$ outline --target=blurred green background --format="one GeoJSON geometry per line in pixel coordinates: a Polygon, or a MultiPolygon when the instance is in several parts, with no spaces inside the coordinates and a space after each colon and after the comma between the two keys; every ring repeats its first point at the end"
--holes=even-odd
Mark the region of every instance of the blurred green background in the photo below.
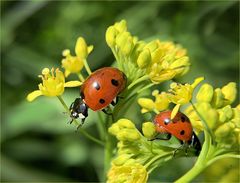
{"type": "MultiPolygon", "coordinates": [[[[83,36],[89,44],[94,44],[94,50],[88,59],[90,67],[94,70],[103,66],[110,66],[114,60],[110,50],[105,43],[105,32],[107,27],[123,18],[127,20],[130,32],[142,39],[148,40],[156,38],[173,41],[182,44],[188,51],[192,64],[190,72],[180,80],[184,82],[192,82],[196,76],[206,76],[206,81],[218,88],[233,80],[238,83],[239,71],[239,1],[206,1],[202,2],[196,1],[122,2],[104,1],[106,2],[48,1],[1,1],[1,145],[1,181],[93,181],[97,182],[102,180],[103,162],[103,148],[91,142],[79,133],[75,133],[75,127],[67,124],[69,118],[61,112],[65,111],[57,99],[42,97],[31,103],[27,103],[25,98],[28,93],[36,89],[40,81],[37,76],[44,67],[60,67],[62,49],[70,48],[73,52],[77,36],[83,36]]],[[[163,167],[156,169],[150,177],[149,182],[172,181],[184,174],[194,163],[194,158],[183,158],[168,163],[163,167]]],[[[218,181],[230,175],[233,180],[238,181],[238,175],[239,161],[224,160],[228,163],[218,162],[198,177],[197,181],[218,181]]],[[[95,136],[99,135],[97,129],[98,118],[95,113],[91,113],[83,128],[95,136]]],[[[125,116],[140,123],[143,119],[139,117],[140,108],[134,103],[125,116]]],[[[78,88],[74,89],[67,89],[63,97],[69,105],[78,94],[78,88]]]]}

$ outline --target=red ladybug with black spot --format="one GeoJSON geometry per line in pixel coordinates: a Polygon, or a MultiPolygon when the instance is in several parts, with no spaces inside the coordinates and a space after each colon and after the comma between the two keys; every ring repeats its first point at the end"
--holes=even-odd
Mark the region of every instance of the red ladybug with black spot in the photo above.
{"type": "Polygon", "coordinates": [[[88,108],[92,109],[93,111],[97,111],[101,110],[106,113],[105,109],[109,104],[116,105],[116,104],[118,100],[118,95],[125,89],[127,81],[127,79],[124,73],[116,68],[110,67],[104,67],[94,72],[85,80],[80,89],[80,97],[75,99],[75,100],[71,105],[69,109],[70,109],[71,114],[70,116],[72,119],[81,118],[83,123],[85,119],[88,115],[88,108]]]}
{"type": "Polygon", "coordinates": [[[197,152],[198,155],[201,150],[201,144],[196,134],[194,133],[193,128],[189,119],[186,115],[180,112],[177,113],[173,119],[171,119],[171,115],[172,111],[163,111],[155,116],[154,121],[153,120],[157,132],[163,134],[167,134],[166,138],[165,139],[161,138],[156,138],[154,139],[168,140],[170,139],[172,135],[176,137],[181,143],[181,144],[190,146],[195,148],[197,152]]]}

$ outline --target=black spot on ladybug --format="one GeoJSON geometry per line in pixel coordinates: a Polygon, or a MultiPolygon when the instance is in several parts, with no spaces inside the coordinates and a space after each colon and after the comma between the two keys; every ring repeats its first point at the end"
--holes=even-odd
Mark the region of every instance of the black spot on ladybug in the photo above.
{"type": "Polygon", "coordinates": [[[164,119],[164,124],[167,125],[172,121],[168,118],[166,119],[164,119]]]}
{"type": "Polygon", "coordinates": [[[102,105],[103,103],[104,105],[105,101],[104,99],[100,99],[99,101],[102,105]]]}
{"type": "Polygon", "coordinates": [[[119,85],[119,82],[117,80],[113,79],[111,81],[112,85],[117,86],[119,85]]]}
{"type": "Polygon", "coordinates": [[[181,116],[181,121],[183,122],[187,121],[186,120],[184,116],[181,116]]]}
{"type": "Polygon", "coordinates": [[[98,82],[94,82],[93,85],[93,87],[97,90],[101,89],[100,88],[100,86],[98,82]]]}
{"type": "Polygon", "coordinates": [[[184,129],[183,131],[182,129],[180,132],[180,135],[184,135],[185,133],[184,129]]]}

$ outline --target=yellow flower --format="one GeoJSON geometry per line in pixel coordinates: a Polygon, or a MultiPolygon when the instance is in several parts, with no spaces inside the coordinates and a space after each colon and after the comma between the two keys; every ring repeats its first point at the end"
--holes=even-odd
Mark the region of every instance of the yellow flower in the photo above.
{"type": "Polygon", "coordinates": [[[154,40],[156,41],[151,42],[144,47],[145,48],[149,48],[151,53],[152,61],[147,70],[147,72],[149,75],[152,82],[159,83],[177,77],[181,76],[187,73],[190,65],[188,56],[186,56],[186,50],[184,49],[179,45],[175,45],[174,43],[170,42],[161,42],[158,40],[154,40]]]}
{"type": "Polygon", "coordinates": [[[202,77],[198,77],[200,78],[195,79],[193,83],[194,84],[186,84],[184,85],[173,82],[170,86],[171,89],[169,90],[168,97],[171,102],[175,104],[177,104],[174,108],[172,114],[171,113],[171,118],[173,119],[177,113],[180,107],[180,105],[186,104],[190,102],[192,98],[192,96],[194,89],[204,78],[202,77]]]}
{"type": "Polygon", "coordinates": [[[27,99],[30,103],[32,101],[39,96],[43,95],[49,97],[58,96],[62,95],[64,91],[64,87],[74,87],[82,85],[80,84],[82,83],[78,81],[74,81],[66,82],[65,84],[65,79],[63,74],[58,68],[55,70],[55,74],[54,75],[54,70],[52,67],[51,72],[48,68],[44,68],[42,71],[42,75],[38,76],[42,78],[42,83],[38,85],[39,89],[34,91],[29,94],[28,93],[27,99]]]}
{"type": "Polygon", "coordinates": [[[143,122],[142,129],[143,133],[145,137],[149,139],[153,138],[156,134],[156,130],[155,125],[151,122],[145,122],[144,124],[143,122]]]}
{"type": "Polygon", "coordinates": [[[93,50],[93,46],[87,46],[87,45],[85,41],[82,37],[79,37],[76,43],[75,50],[76,56],[72,56],[69,49],[67,49],[63,51],[63,56],[66,57],[62,59],[62,66],[65,70],[65,77],[67,77],[72,73],[80,73],[84,65],[84,61],[91,52],[93,50]]]}
{"type": "Polygon", "coordinates": [[[138,104],[142,107],[141,112],[144,113],[148,112],[153,111],[157,112],[162,111],[167,109],[169,105],[169,101],[166,93],[165,92],[161,92],[160,95],[158,90],[154,90],[152,93],[152,94],[155,98],[155,101],[151,100],[153,99],[145,98],[139,98],[138,100],[138,104]]]}
{"type": "Polygon", "coordinates": [[[170,42],[162,42],[157,39],[147,43],[138,39],[137,37],[131,35],[131,34],[127,29],[127,25],[125,19],[109,27],[106,32],[106,41],[108,45],[111,49],[120,67],[128,77],[129,81],[134,81],[143,76],[147,76],[146,80],[150,79],[154,83],[158,83],[178,77],[183,75],[187,73],[190,65],[186,50],[179,45],[175,45],[174,43],[170,42]]]}
{"type": "Polygon", "coordinates": [[[123,141],[135,141],[139,139],[140,139],[140,134],[138,130],[136,129],[134,125],[130,120],[126,119],[120,119],[109,128],[108,131],[112,134],[116,136],[118,140],[123,141]]]}
{"type": "Polygon", "coordinates": [[[131,164],[119,166],[112,165],[112,166],[108,173],[108,178],[107,183],[146,183],[148,178],[148,174],[145,168],[145,167],[138,163],[133,163],[131,164]]]}
{"type": "Polygon", "coordinates": [[[82,59],[86,59],[93,49],[93,46],[92,45],[88,46],[87,45],[84,39],[85,38],[79,37],[77,40],[75,48],[75,52],[77,56],[78,57],[82,59]]]}
{"type": "Polygon", "coordinates": [[[83,60],[76,56],[72,56],[70,53],[70,50],[64,50],[63,52],[63,56],[67,57],[63,59],[62,60],[62,66],[65,70],[65,77],[68,77],[70,73],[78,73],[82,70],[84,63],[83,65],[83,60]]]}

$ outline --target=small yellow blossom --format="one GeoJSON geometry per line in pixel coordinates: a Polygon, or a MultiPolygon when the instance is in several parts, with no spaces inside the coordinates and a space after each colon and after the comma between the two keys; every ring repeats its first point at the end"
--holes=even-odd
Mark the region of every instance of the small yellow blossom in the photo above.
{"type": "Polygon", "coordinates": [[[120,119],[110,127],[108,131],[112,134],[116,136],[118,140],[123,141],[134,141],[140,139],[140,135],[138,130],[136,129],[134,125],[130,120],[126,119],[120,119]]]}
{"type": "Polygon", "coordinates": [[[82,83],[78,81],[74,81],[66,82],[65,84],[65,79],[63,73],[57,68],[54,74],[54,70],[52,67],[51,72],[48,68],[44,68],[42,71],[42,75],[38,76],[42,78],[42,83],[38,85],[39,89],[34,91],[29,94],[28,93],[27,99],[30,103],[32,101],[39,96],[43,95],[49,97],[58,96],[62,95],[64,91],[64,87],[74,87],[82,85],[80,84],[82,83]]]}
{"type": "Polygon", "coordinates": [[[171,118],[173,119],[177,113],[180,107],[180,105],[186,104],[190,102],[192,98],[192,96],[194,89],[204,78],[202,77],[198,77],[200,78],[195,79],[193,83],[191,85],[189,84],[181,85],[183,84],[174,83],[176,82],[171,83],[170,87],[171,89],[169,90],[168,97],[171,102],[175,104],[177,104],[174,108],[172,114],[171,113],[171,118]]]}
{"type": "Polygon", "coordinates": [[[156,130],[155,125],[151,122],[145,122],[144,124],[143,122],[142,128],[143,134],[146,138],[150,139],[154,137],[156,134],[156,130]]]}
{"type": "Polygon", "coordinates": [[[108,178],[107,183],[146,183],[148,178],[148,174],[145,168],[145,167],[138,163],[133,163],[131,164],[119,166],[112,165],[112,166],[108,173],[108,178]]]}
{"type": "Polygon", "coordinates": [[[87,45],[85,41],[82,37],[79,37],[76,44],[75,49],[76,56],[72,56],[69,49],[65,49],[62,54],[65,58],[62,59],[62,66],[65,70],[65,77],[67,77],[72,73],[80,73],[84,65],[84,61],[91,52],[93,50],[93,46],[92,45],[87,47],[87,45]]]}
{"type": "Polygon", "coordinates": [[[70,73],[79,73],[82,69],[84,64],[83,63],[82,59],[78,58],[77,56],[73,56],[71,55],[69,50],[64,50],[63,52],[63,56],[67,57],[63,59],[62,60],[62,66],[65,70],[65,77],[68,77],[70,73]]]}
{"type": "Polygon", "coordinates": [[[169,100],[166,92],[161,92],[160,94],[158,90],[154,90],[152,93],[152,94],[155,98],[155,101],[151,100],[153,99],[145,98],[139,98],[138,100],[138,104],[142,107],[141,112],[144,113],[152,111],[162,111],[167,109],[169,105],[169,100]]]}
{"type": "Polygon", "coordinates": [[[186,84],[184,85],[173,82],[170,86],[171,89],[169,90],[168,97],[171,102],[177,104],[185,104],[189,103],[192,98],[192,94],[194,89],[204,78],[202,77],[195,79],[194,83],[190,85],[191,84],[186,84]]]}

